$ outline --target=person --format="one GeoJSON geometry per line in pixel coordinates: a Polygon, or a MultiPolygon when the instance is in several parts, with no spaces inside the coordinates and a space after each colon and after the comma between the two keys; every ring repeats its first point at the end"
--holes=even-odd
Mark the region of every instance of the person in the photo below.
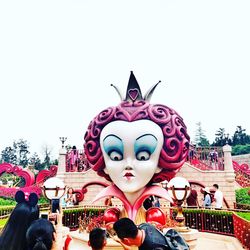
{"type": "Polygon", "coordinates": [[[32,222],[26,233],[26,237],[27,245],[29,250],[48,250],[57,249],[56,246],[55,239],[56,241],[56,233],[53,225],[49,220],[43,219],[39,219],[32,222]]]}
{"type": "Polygon", "coordinates": [[[65,197],[63,198],[65,201],[67,207],[74,206],[76,203],[76,198],[74,193],[72,192],[74,191],[72,187],[69,187],[67,191],[67,193],[65,197]]]}
{"type": "Polygon", "coordinates": [[[211,199],[211,195],[209,187],[205,187],[204,191],[203,189],[204,193],[204,199],[203,206],[206,208],[211,208],[211,204],[212,200],[211,199]]]}
{"type": "Polygon", "coordinates": [[[184,239],[173,229],[169,229],[165,235],[160,231],[152,225],[148,223],[142,223],[137,227],[133,221],[128,218],[122,218],[114,223],[113,228],[119,238],[115,237],[113,239],[120,243],[125,250],[131,249],[130,246],[137,246],[139,250],[159,250],[178,249],[188,250],[189,248],[184,239]],[[178,244],[182,246],[182,248],[171,248],[171,243],[173,234],[178,244]]]}
{"type": "Polygon", "coordinates": [[[143,203],[143,207],[147,210],[152,207],[160,207],[160,202],[158,197],[154,195],[149,196],[147,199],[145,199],[143,203]]]}
{"type": "Polygon", "coordinates": [[[214,196],[215,204],[215,208],[218,209],[222,209],[223,203],[223,193],[219,190],[219,186],[218,184],[214,184],[213,187],[215,190],[214,196]]]}
{"type": "MultiPolygon", "coordinates": [[[[149,100],[157,84],[143,97],[138,83],[132,71],[131,72],[127,89],[126,96],[118,106],[107,108],[99,114],[91,121],[85,134],[84,150],[89,164],[96,173],[114,183],[103,190],[95,197],[94,202],[111,195],[121,200],[124,205],[124,209],[120,211],[117,219],[123,217],[129,217],[138,224],[145,222],[147,213],[143,207],[143,201],[152,194],[172,202],[171,198],[166,190],[159,186],[153,186],[152,183],[158,183],[162,181],[173,177],[184,163],[188,154],[189,140],[190,139],[185,125],[182,118],[172,109],[160,104],[154,105],[150,104],[149,100]]],[[[165,216],[163,212],[160,212],[163,225],[165,216]]],[[[105,217],[105,222],[111,223],[107,217],[105,217]]],[[[113,219],[114,215],[109,217],[113,219]]]]}
{"type": "Polygon", "coordinates": [[[112,206],[112,197],[107,197],[104,202],[104,205],[107,206],[112,206]]]}
{"type": "Polygon", "coordinates": [[[91,248],[93,250],[103,250],[107,243],[106,236],[106,231],[100,228],[94,228],[89,234],[89,239],[88,244],[91,248]]]}
{"type": "Polygon", "coordinates": [[[195,186],[191,186],[191,190],[190,194],[187,198],[186,200],[187,206],[194,207],[199,207],[198,198],[198,194],[195,188],[195,186]]]}
{"type": "Polygon", "coordinates": [[[25,194],[21,191],[17,191],[15,195],[15,199],[17,203],[8,220],[8,221],[2,231],[0,238],[0,250],[27,250],[25,235],[28,228],[33,221],[39,218],[39,209],[37,205],[38,200],[38,196],[34,193],[32,193],[28,196],[26,201],[25,194]]]}
{"type": "Polygon", "coordinates": [[[152,207],[153,207],[153,203],[152,196],[150,196],[146,198],[143,203],[143,207],[147,210],[152,207]]]}
{"type": "Polygon", "coordinates": [[[73,172],[77,170],[78,169],[79,161],[79,154],[77,149],[76,146],[73,146],[71,151],[69,155],[69,159],[70,171],[73,172]]]}

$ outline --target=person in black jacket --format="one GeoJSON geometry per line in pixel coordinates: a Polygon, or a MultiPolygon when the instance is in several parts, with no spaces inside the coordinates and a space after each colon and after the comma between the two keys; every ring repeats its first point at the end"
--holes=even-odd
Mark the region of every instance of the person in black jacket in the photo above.
{"type": "Polygon", "coordinates": [[[142,223],[137,227],[133,221],[128,218],[122,218],[115,222],[113,227],[119,239],[115,240],[122,245],[125,250],[131,249],[130,246],[137,246],[139,250],[166,250],[179,249],[180,243],[183,250],[188,250],[189,248],[183,239],[175,230],[171,229],[165,235],[157,229],[152,225],[148,223],[142,223]],[[175,246],[171,243],[176,242],[175,246]]]}
{"type": "Polygon", "coordinates": [[[26,199],[24,192],[18,190],[15,195],[15,199],[17,203],[2,231],[0,237],[0,250],[27,250],[26,242],[25,237],[26,232],[31,223],[39,218],[39,209],[37,205],[38,197],[35,193],[31,193],[26,199]]]}

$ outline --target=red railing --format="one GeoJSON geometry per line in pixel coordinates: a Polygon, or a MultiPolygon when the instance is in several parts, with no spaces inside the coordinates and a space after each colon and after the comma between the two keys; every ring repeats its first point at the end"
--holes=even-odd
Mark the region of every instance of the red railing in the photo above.
{"type": "MultiPolygon", "coordinates": [[[[232,236],[234,235],[233,214],[234,213],[226,211],[220,210],[221,211],[216,210],[204,209],[184,209],[185,225],[191,228],[196,229],[202,232],[208,232],[227,235],[232,236]]],[[[176,214],[174,210],[173,213],[173,218],[175,218],[176,214]]]]}
{"type": "Polygon", "coordinates": [[[233,217],[235,236],[242,244],[245,248],[246,249],[250,250],[250,221],[248,221],[242,218],[236,214],[233,214],[233,217]]]}
{"type": "Polygon", "coordinates": [[[86,171],[90,168],[88,164],[87,160],[83,151],[84,150],[72,149],[68,151],[66,155],[66,172],[82,172],[86,171]]]}
{"type": "Polygon", "coordinates": [[[204,171],[218,170],[222,171],[224,170],[223,157],[223,152],[222,147],[191,147],[189,151],[188,157],[187,161],[192,165],[197,168],[204,171]]]}
{"type": "Polygon", "coordinates": [[[249,187],[250,185],[250,169],[248,165],[249,164],[239,164],[235,161],[233,161],[233,167],[236,175],[235,179],[238,184],[243,187],[249,187]]]}
{"type": "Polygon", "coordinates": [[[71,231],[72,230],[75,230],[79,228],[79,218],[81,218],[81,220],[85,220],[89,223],[96,218],[97,218],[102,215],[103,215],[104,210],[108,207],[104,206],[85,206],[83,207],[74,207],[63,210],[63,219],[62,221],[64,226],[69,227],[71,231]]]}

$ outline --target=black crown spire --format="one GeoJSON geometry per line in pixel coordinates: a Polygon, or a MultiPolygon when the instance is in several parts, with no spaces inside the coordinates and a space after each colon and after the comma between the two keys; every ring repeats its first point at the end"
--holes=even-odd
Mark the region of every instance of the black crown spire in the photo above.
{"type": "Polygon", "coordinates": [[[121,101],[130,101],[134,102],[140,100],[150,101],[151,98],[154,91],[157,86],[161,81],[160,81],[152,86],[147,92],[143,98],[142,95],[140,87],[133,73],[133,71],[131,71],[129,80],[127,88],[126,95],[126,96],[124,100],[120,91],[115,85],[111,84],[116,90],[121,99],[121,101]]]}

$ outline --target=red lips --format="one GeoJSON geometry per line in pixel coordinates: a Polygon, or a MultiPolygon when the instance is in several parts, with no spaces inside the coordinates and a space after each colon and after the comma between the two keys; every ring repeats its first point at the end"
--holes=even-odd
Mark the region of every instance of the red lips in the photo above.
{"type": "Polygon", "coordinates": [[[131,173],[130,172],[126,172],[124,176],[125,177],[133,177],[135,176],[131,173]]]}

